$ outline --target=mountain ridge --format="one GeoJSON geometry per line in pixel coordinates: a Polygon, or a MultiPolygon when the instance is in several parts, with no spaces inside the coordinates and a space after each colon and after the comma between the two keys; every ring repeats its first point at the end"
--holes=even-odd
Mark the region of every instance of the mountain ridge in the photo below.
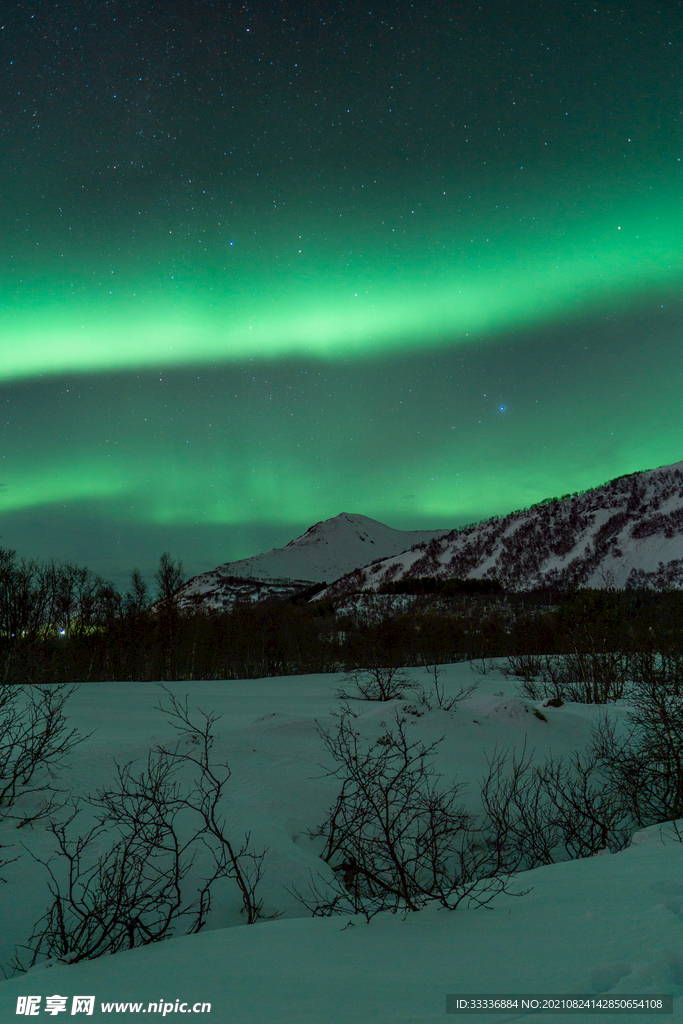
{"type": "Polygon", "coordinates": [[[402,531],[360,514],[345,513],[317,522],[282,548],[226,563],[186,581],[179,593],[181,607],[228,608],[237,600],[260,600],[269,596],[288,596],[310,592],[311,598],[338,598],[359,590],[374,591],[384,584],[416,576],[434,576],[439,578],[496,579],[508,590],[523,591],[543,587],[562,589],[577,587],[683,587],[683,462],[624,475],[585,491],[544,500],[536,505],[456,529],[402,531]]]}
{"type": "Polygon", "coordinates": [[[546,500],[537,505],[449,532],[409,551],[386,558],[368,568],[363,567],[334,582],[319,597],[337,597],[356,590],[377,590],[382,584],[422,575],[444,578],[497,579],[508,589],[521,591],[544,587],[683,587],[683,461],[666,466],[624,475],[584,492],[546,500]]]}

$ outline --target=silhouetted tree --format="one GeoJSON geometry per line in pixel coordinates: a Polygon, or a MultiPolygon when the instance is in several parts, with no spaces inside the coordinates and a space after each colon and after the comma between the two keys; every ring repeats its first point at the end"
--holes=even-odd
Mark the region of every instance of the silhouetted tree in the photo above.
{"type": "Polygon", "coordinates": [[[175,674],[173,670],[173,652],[179,616],[179,606],[178,593],[184,581],[184,576],[182,562],[173,560],[168,552],[163,552],[160,558],[159,567],[154,577],[157,584],[157,598],[156,609],[158,617],[160,637],[164,648],[164,678],[169,679],[175,674]]]}
{"type": "Polygon", "coordinates": [[[134,620],[138,620],[149,607],[151,602],[148,586],[138,568],[134,567],[131,573],[130,587],[124,599],[124,608],[127,615],[134,620]]]}

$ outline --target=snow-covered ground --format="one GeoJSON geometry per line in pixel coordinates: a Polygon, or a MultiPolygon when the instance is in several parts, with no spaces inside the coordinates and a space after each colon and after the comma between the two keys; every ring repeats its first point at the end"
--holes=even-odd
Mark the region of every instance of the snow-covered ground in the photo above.
{"type": "MultiPolygon", "coordinates": [[[[218,891],[208,925],[202,932],[86,962],[31,971],[0,983],[0,1022],[17,1020],[18,997],[42,996],[38,1019],[70,1019],[74,996],[95,996],[93,1019],[149,1020],[164,1016],[177,1019],[183,1005],[212,1004],[205,1018],[223,1024],[418,1024],[446,1019],[446,995],[533,994],[614,998],[624,995],[674,994],[674,1021],[683,1022],[683,847],[668,824],[640,831],[622,852],[541,867],[515,876],[513,889],[527,895],[500,894],[487,909],[461,906],[451,912],[432,904],[408,916],[380,914],[367,923],[363,917],[311,918],[286,887],[306,888],[311,872],[332,876],[305,832],[322,823],[338,786],[320,767],[327,755],[316,726],[332,727],[340,675],[312,675],[244,681],[173,683],[168,687],[195,708],[223,715],[216,727],[216,758],[229,761],[232,771],[224,810],[235,838],[250,829],[253,847],[268,847],[261,893],[266,911],[283,913],[279,919],[243,926],[237,892],[228,886],[218,891]],[[47,1014],[46,996],[67,998],[64,1013],[47,1014]],[[139,1010],[102,1011],[105,1003],[141,1003],[139,1010]]],[[[461,802],[476,812],[480,781],[493,748],[535,748],[536,756],[568,754],[585,746],[602,708],[574,704],[544,708],[545,722],[532,714],[535,703],[522,697],[496,667],[480,677],[466,663],[443,667],[446,696],[479,679],[479,689],[453,713],[435,710],[409,722],[409,738],[444,739],[437,749],[437,771],[466,785],[461,802]]],[[[97,730],[75,752],[59,783],[83,795],[112,780],[114,756],[121,763],[146,756],[151,745],[172,741],[175,732],[156,706],[164,695],[157,685],[129,682],[83,684],[67,705],[72,720],[82,733],[97,730]]],[[[17,845],[21,858],[3,869],[7,884],[0,886],[0,960],[7,964],[16,943],[24,942],[49,902],[45,870],[17,845]]],[[[364,737],[379,737],[382,721],[392,721],[393,705],[354,701],[355,724],[364,737]]],[[[6,822],[0,826],[0,844],[22,843],[44,857],[49,851],[49,836],[39,828],[17,830],[6,822]]],[[[519,1009],[489,1015],[457,1014],[452,1019],[496,1021],[563,1019],[546,1013],[528,1014],[519,1009]]],[[[608,1014],[610,1021],[652,1021],[652,1013],[608,1014]]],[[[409,675],[427,685],[425,669],[415,669],[409,675]]],[[[611,711],[624,724],[628,708],[621,706],[611,711]]],[[[597,1015],[578,1013],[571,1019],[595,1021],[597,1015]]]]}

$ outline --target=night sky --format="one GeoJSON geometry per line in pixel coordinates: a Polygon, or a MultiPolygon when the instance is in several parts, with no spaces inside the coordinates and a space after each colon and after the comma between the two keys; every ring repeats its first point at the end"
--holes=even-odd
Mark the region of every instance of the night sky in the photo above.
{"type": "Polygon", "coordinates": [[[174,0],[23,0],[3,4],[0,51],[0,544],[26,555],[75,560],[124,587],[133,564],[150,575],[163,549],[182,560],[189,575],[288,542],[318,520],[353,511],[405,530],[457,526],[683,458],[683,4],[677,0],[609,3],[554,0],[381,2],[174,0]]]}

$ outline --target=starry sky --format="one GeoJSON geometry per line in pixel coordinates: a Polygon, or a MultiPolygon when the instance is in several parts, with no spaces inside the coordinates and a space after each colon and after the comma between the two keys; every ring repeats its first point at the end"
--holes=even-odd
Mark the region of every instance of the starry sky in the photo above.
{"type": "Polygon", "coordinates": [[[31,556],[76,560],[124,587],[133,564],[150,576],[163,549],[183,560],[188,575],[286,543],[314,523],[342,512],[358,512],[403,530],[457,526],[683,458],[683,90],[683,3],[679,0],[480,0],[347,2],[343,0],[164,0],[7,0],[0,17],[0,514],[0,544],[31,556]]]}

